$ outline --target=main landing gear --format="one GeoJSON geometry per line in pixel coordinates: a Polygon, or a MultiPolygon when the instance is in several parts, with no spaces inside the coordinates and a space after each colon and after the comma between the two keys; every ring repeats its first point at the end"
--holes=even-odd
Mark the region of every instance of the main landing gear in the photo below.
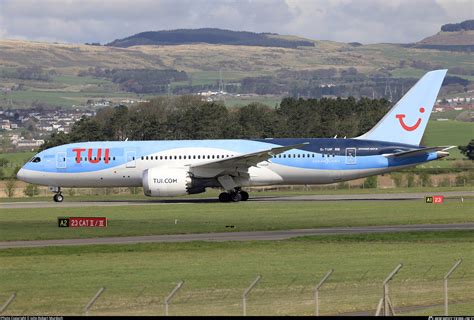
{"type": "Polygon", "coordinates": [[[54,202],[63,202],[64,198],[64,197],[61,192],[60,187],[58,187],[55,195],[53,197],[54,202]]]}
{"type": "Polygon", "coordinates": [[[245,191],[239,190],[241,189],[237,189],[229,192],[222,192],[219,196],[219,201],[222,202],[232,202],[247,201],[249,198],[249,194],[245,191]]]}

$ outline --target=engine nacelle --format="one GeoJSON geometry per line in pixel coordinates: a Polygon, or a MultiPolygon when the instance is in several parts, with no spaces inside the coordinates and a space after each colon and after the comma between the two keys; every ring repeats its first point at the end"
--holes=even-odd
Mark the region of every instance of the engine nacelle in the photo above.
{"type": "Polygon", "coordinates": [[[189,194],[192,187],[192,179],[188,171],[183,168],[151,168],[144,171],[142,181],[145,196],[159,197],[176,196],[189,194]]]}

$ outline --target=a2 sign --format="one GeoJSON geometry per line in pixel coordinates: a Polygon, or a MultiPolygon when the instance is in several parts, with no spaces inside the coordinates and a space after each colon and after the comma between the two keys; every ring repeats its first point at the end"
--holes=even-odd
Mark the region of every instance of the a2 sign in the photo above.
{"type": "Polygon", "coordinates": [[[70,227],[74,228],[81,227],[107,227],[107,218],[105,217],[58,217],[58,227],[66,227],[66,228],[70,227]]]}

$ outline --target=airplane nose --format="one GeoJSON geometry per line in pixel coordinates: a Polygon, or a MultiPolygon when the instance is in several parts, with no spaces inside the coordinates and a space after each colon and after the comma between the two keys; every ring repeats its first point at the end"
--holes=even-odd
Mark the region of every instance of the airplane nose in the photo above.
{"type": "Polygon", "coordinates": [[[25,175],[25,171],[22,167],[17,173],[16,176],[18,180],[24,181],[25,175]]]}

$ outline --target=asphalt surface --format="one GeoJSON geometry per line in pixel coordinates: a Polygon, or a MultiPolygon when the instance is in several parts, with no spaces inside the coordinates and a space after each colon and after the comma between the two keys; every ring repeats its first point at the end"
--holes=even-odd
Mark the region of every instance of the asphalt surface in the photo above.
{"type": "MultiPolygon", "coordinates": [[[[288,196],[256,196],[248,201],[265,202],[283,202],[306,201],[364,201],[403,200],[410,200],[423,199],[427,196],[438,195],[442,195],[448,198],[474,197],[474,191],[454,191],[450,192],[434,192],[412,193],[392,193],[370,194],[354,194],[332,195],[310,195],[288,196]]],[[[91,207],[114,206],[122,206],[126,205],[135,206],[147,205],[172,204],[214,203],[219,201],[215,198],[186,198],[164,199],[136,200],[129,201],[125,200],[84,201],[68,201],[67,195],[64,202],[60,203],[56,203],[52,201],[20,202],[6,202],[0,203],[0,209],[17,208],[53,208],[62,207],[66,208],[75,207],[91,207]]],[[[473,199],[467,198],[468,201],[473,199]]]]}
{"type": "Polygon", "coordinates": [[[474,230],[474,223],[466,223],[462,224],[430,224],[408,225],[386,226],[353,227],[331,228],[303,229],[272,231],[234,232],[213,233],[170,235],[142,236],[94,238],[80,239],[41,240],[25,241],[14,241],[0,242],[0,249],[17,248],[41,247],[60,246],[85,245],[114,244],[158,243],[180,242],[203,241],[215,242],[232,241],[250,241],[273,240],[282,240],[304,236],[333,235],[356,234],[382,233],[395,232],[422,231],[437,231],[460,230],[474,230]]]}

